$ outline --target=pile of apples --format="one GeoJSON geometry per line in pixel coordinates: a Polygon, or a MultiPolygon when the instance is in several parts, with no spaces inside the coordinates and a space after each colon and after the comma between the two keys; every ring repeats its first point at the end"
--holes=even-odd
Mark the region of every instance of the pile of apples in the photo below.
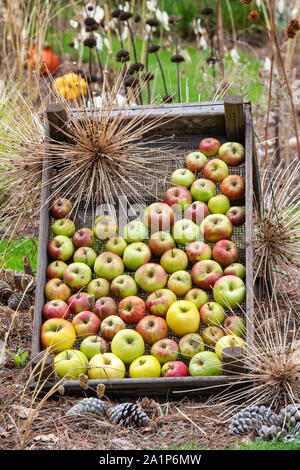
{"type": "Polygon", "coordinates": [[[43,309],[44,320],[41,331],[41,345],[53,352],[57,376],[76,379],[81,373],[88,374],[89,379],[164,377],[202,376],[223,375],[222,350],[229,346],[247,347],[244,338],[246,328],[245,319],[232,313],[244,302],[246,291],[244,279],[246,273],[245,266],[239,262],[239,249],[231,239],[235,228],[245,224],[245,211],[241,204],[245,190],[245,179],[238,174],[229,174],[229,168],[241,165],[246,157],[244,147],[235,141],[222,144],[215,138],[204,138],[199,145],[199,150],[186,155],[186,168],[179,168],[171,174],[171,187],[165,192],[162,202],[154,202],[145,209],[142,220],[129,221],[120,235],[117,221],[111,215],[101,215],[95,219],[91,228],[76,228],[71,218],[72,202],[62,197],[51,202],[50,213],[54,221],[52,226],[53,236],[48,246],[48,255],[51,261],[47,268],[47,282],[45,286],[46,302],[43,309]],[[230,309],[230,314],[226,316],[226,309],[230,309]],[[99,240],[101,249],[97,251],[99,240]]]}

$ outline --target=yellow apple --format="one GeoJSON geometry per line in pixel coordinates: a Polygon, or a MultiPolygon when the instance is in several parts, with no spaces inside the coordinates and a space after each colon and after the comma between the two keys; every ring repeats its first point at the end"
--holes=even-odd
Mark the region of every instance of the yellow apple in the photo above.
{"type": "Polygon", "coordinates": [[[182,336],[188,333],[194,333],[198,330],[200,322],[200,317],[199,312],[196,306],[193,302],[186,300],[180,300],[173,303],[168,310],[166,317],[167,324],[172,331],[179,336],[182,336]]]}
{"type": "Polygon", "coordinates": [[[219,358],[220,359],[222,360],[222,350],[227,347],[231,347],[242,346],[244,349],[244,353],[246,350],[246,345],[245,341],[241,338],[235,335],[225,335],[218,340],[215,345],[215,352],[219,358]]]}
{"type": "Polygon", "coordinates": [[[118,358],[115,354],[111,353],[98,353],[92,357],[89,363],[88,373],[89,379],[115,379],[124,378],[126,370],[125,366],[122,360],[118,358]]]}
{"type": "Polygon", "coordinates": [[[131,364],[129,368],[129,376],[132,378],[139,378],[156,377],[160,377],[161,371],[161,367],[160,363],[157,358],[151,355],[143,355],[134,360],[131,364]]]}

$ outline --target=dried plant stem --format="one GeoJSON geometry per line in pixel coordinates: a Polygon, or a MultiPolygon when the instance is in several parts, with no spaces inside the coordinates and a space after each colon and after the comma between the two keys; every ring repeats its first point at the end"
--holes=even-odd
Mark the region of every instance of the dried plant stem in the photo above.
{"type": "Polygon", "coordinates": [[[269,85],[269,89],[267,113],[266,117],[265,128],[265,150],[264,165],[264,169],[266,168],[268,157],[268,150],[269,128],[269,123],[271,107],[272,97],[273,71],[274,73],[274,45],[273,36],[271,32],[270,33],[270,49],[271,65],[270,70],[269,85]]]}

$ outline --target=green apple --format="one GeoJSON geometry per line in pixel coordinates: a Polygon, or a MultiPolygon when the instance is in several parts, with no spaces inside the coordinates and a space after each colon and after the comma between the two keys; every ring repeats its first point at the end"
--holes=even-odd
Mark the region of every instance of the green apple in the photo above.
{"type": "Polygon", "coordinates": [[[199,353],[192,357],[189,364],[189,374],[192,376],[219,376],[223,374],[222,364],[220,359],[214,352],[210,351],[204,351],[199,353]]]}
{"type": "Polygon", "coordinates": [[[208,160],[206,156],[203,153],[194,151],[188,154],[186,158],[186,164],[189,170],[193,171],[194,173],[199,172],[203,169],[208,160]]]}
{"type": "Polygon", "coordinates": [[[234,315],[230,315],[225,318],[224,323],[224,329],[227,334],[233,334],[239,337],[243,337],[245,335],[246,329],[246,322],[244,318],[240,316],[234,315]]]}
{"type": "Polygon", "coordinates": [[[167,273],[160,264],[150,262],[144,264],[138,268],[135,274],[135,280],[138,286],[145,291],[150,293],[157,290],[165,287],[167,283],[167,273]]]}
{"type": "Polygon", "coordinates": [[[240,279],[244,279],[246,275],[246,270],[245,266],[240,263],[232,263],[224,269],[224,275],[234,275],[240,278],[240,279]]]}
{"type": "Polygon", "coordinates": [[[215,302],[206,302],[200,309],[200,318],[202,323],[207,326],[216,326],[221,325],[225,317],[225,312],[222,306],[215,302]]]}
{"type": "Polygon", "coordinates": [[[182,270],[180,270],[170,275],[167,284],[168,289],[175,293],[176,296],[184,296],[192,287],[192,281],[190,273],[186,271],[182,270]]]}
{"type": "Polygon", "coordinates": [[[106,251],[109,251],[114,253],[120,256],[122,256],[126,247],[127,247],[127,242],[124,238],[120,237],[114,237],[109,239],[108,239],[105,246],[106,251]]]}
{"type": "Polygon", "coordinates": [[[129,275],[127,275],[123,274],[123,275],[118,276],[112,280],[111,285],[111,291],[114,296],[118,298],[123,299],[130,296],[135,296],[137,292],[137,286],[135,280],[129,275]]]}
{"type": "Polygon", "coordinates": [[[92,248],[88,247],[79,247],[75,252],[73,256],[73,257],[74,262],[79,262],[87,264],[91,269],[94,265],[97,255],[95,251],[92,248]]]}
{"type": "Polygon", "coordinates": [[[112,252],[104,251],[97,258],[94,264],[94,271],[96,275],[100,278],[104,278],[110,281],[116,277],[124,273],[124,264],[122,258],[118,255],[112,252]]]}
{"type": "Polygon", "coordinates": [[[200,232],[200,228],[192,220],[188,219],[183,219],[176,221],[172,229],[172,234],[174,239],[177,244],[184,245],[191,242],[195,241],[199,238],[200,232]]]}
{"type": "Polygon", "coordinates": [[[144,341],[142,337],[139,333],[132,329],[122,329],[116,333],[111,342],[111,352],[121,359],[125,364],[129,364],[135,359],[143,355],[144,353],[145,345],[144,341]]]}
{"type": "Polygon", "coordinates": [[[167,232],[163,231],[159,231],[152,234],[149,240],[149,247],[154,256],[160,257],[168,250],[174,247],[175,243],[173,237],[167,232]]]}
{"type": "Polygon", "coordinates": [[[107,352],[101,355],[101,353],[94,355],[90,361],[89,365],[88,372],[89,379],[94,380],[101,380],[105,379],[109,380],[114,379],[121,379],[125,377],[126,370],[125,365],[122,360],[112,353],[107,352]]]}
{"type": "Polygon", "coordinates": [[[169,308],[173,303],[177,301],[177,297],[171,290],[167,289],[158,289],[149,295],[146,300],[146,306],[147,310],[150,314],[165,318],[166,315],[169,308]]]}
{"type": "Polygon", "coordinates": [[[181,168],[174,171],[171,176],[171,182],[173,186],[180,186],[185,187],[187,188],[191,186],[195,179],[195,174],[190,170],[186,168],[181,168]]]}
{"type": "Polygon", "coordinates": [[[200,352],[204,351],[205,347],[203,340],[203,339],[200,334],[194,333],[190,333],[185,335],[180,339],[179,344],[179,349],[180,353],[184,358],[185,359],[189,360],[195,355],[200,352]]]}
{"type": "Polygon", "coordinates": [[[54,367],[57,374],[59,378],[74,379],[78,379],[80,374],[86,374],[87,369],[88,359],[84,353],[80,351],[73,349],[67,349],[57,354],[54,358],[54,367]]]}
{"type": "Polygon", "coordinates": [[[70,259],[72,257],[74,250],[74,246],[72,241],[70,238],[63,235],[57,235],[49,242],[47,250],[48,250],[48,255],[54,260],[66,261],[70,259]]]}
{"type": "Polygon", "coordinates": [[[206,203],[210,200],[209,199],[216,195],[217,187],[216,189],[216,184],[212,181],[208,179],[204,178],[200,178],[196,180],[195,180],[191,187],[190,191],[192,196],[195,201],[200,201],[206,203]]]}
{"type": "Polygon", "coordinates": [[[68,265],[63,274],[63,281],[73,289],[78,290],[82,288],[87,286],[90,282],[92,278],[92,272],[90,268],[87,264],[80,262],[75,262],[68,265]]]}
{"type": "Polygon", "coordinates": [[[91,335],[83,339],[80,345],[80,351],[90,360],[95,354],[108,352],[108,343],[101,337],[97,335],[91,335]]]}
{"type": "Polygon", "coordinates": [[[229,210],[230,206],[230,201],[227,196],[220,194],[218,194],[210,199],[207,204],[209,209],[210,213],[215,214],[224,214],[229,210]]]}
{"type": "Polygon", "coordinates": [[[55,236],[59,235],[63,235],[68,237],[72,237],[75,232],[75,226],[73,221],[69,219],[59,219],[54,222],[52,229],[53,233],[55,236]]]}
{"type": "Polygon", "coordinates": [[[148,245],[142,242],[136,242],[132,243],[125,248],[123,255],[123,260],[125,267],[131,271],[135,271],[142,265],[150,261],[151,257],[151,251],[148,245]]]}
{"type": "Polygon", "coordinates": [[[241,305],[245,299],[246,293],[246,288],[243,280],[236,276],[232,275],[226,275],[217,280],[213,288],[213,294],[215,301],[222,305],[224,307],[230,307],[234,309],[241,305]]]}
{"type": "Polygon", "coordinates": [[[205,303],[209,302],[208,301],[208,293],[203,290],[199,288],[192,288],[187,292],[185,296],[185,300],[187,300],[193,302],[199,310],[205,303]]]}
{"type": "Polygon", "coordinates": [[[97,300],[102,297],[106,297],[109,295],[110,289],[110,283],[107,279],[103,278],[96,278],[91,280],[87,287],[87,293],[90,294],[94,295],[96,300],[97,300]]]}
{"type": "Polygon", "coordinates": [[[184,270],[187,268],[188,264],[188,258],[185,252],[182,250],[178,248],[173,248],[168,250],[161,256],[160,263],[167,273],[171,274],[177,271],[184,270]]]}
{"type": "Polygon", "coordinates": [[[123,230],[123,238],[129,243],[140,242],[144,241],[147,237],[148,230],[144,223],[138,220],[134,220],[125,225],[125,226],[123,230]]]}
{"type": "Polygon", "coordinates": [[[139,357],[133,361],[130,365],[129,370],[129,376],[132,378],[139,378],[156,377],[160,377],[161,371],[161,367],[160,363],[157,358],[151,355],[144,355],[139,357]]]}
{"type": "Polygon", "coordinates": [[[117,236],[118,230],[118,225],[116,221],[112,216],[108,215],[101,215],[96,218],[93,225],[93,232],[96,237],[101,240],[107,240],[113,237],[117,236]]]}
{"type": "Polygon", "coordinates": [[[224,348],[231,347],[242,347],[245,354],[246,350],[246,345],[245,341],[241,338],[235,335],[225,335],[216,342],[215,347],[215,352],[219,359],[222,360],[222,352],[224,348]]]}

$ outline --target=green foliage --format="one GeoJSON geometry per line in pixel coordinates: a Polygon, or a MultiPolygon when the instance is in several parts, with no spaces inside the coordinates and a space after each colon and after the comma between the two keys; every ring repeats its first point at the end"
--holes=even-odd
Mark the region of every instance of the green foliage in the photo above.
{"type": "Polygon", "coordinates": [[[16,367],[23,367],[25,364],[28,354],[28,352],[23,350],[23,348],[21,347],[19,348],[18,349],[16,354],[15,354],[8,350],[6,352],[14,359],[16,367]]]}
{"type": "Polygon", "coordinates": [[[300,450],[300,443],[293,443],[285,444],[283,439],[277,439],[270,441],[266,441],[262,439],[258,438],[256,439],[247,441],[243,441],[239,440],[234,445],[229,448],[229,450],[276,450],[280,451],[285,450],[300,450]]]}
{"type": "MultiPolygon", "coordinates": [[[[23,263],[22,261],[24,256],[28,255],[33,271],[36,271],[37,261],[37,246],[38,242],[36,239],[32,240],[25,238],[13,240],[8,249],[3,268],[21,272],[24,271],[23,263]]],[[[3,256],[9,240],[5,239],[0,243],[0,261],[3,256]]]]}

